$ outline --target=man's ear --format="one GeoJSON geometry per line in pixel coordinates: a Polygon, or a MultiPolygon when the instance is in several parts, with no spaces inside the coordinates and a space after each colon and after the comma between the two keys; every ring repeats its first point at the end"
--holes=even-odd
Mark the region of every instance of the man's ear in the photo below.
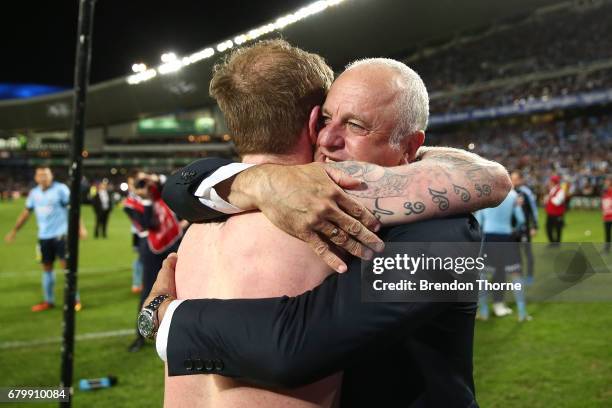
{"type": "Polygon", "coordinates": [[[308,133],[309,139],[312,145],[315,145],[317,140],[319,130],[320,116],[321,112],[321,108],[318,104],[312,108],[309,118],[308,125],[308,133]]]}
{"type": "Polygon", "coordinates": [[[401,143],[401,147],[404,151],[403,160],[406,164],[415,161],[417,152],[420,147],[424,144],[425,138],[425,133],[419,130],[412,133],[407,136],[403,139],[401,143]]]}

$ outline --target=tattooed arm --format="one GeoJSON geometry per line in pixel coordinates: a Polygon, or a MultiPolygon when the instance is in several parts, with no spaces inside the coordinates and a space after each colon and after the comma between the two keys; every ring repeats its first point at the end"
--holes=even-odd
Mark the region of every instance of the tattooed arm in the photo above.
{"type": "Polygon", "coordinates": [[[486,160],[474,154],[459,149],[426,147],[419,150],[416,162],[406,165],[387,168],[368,163],[348,162],[326,164],[364,182],[362,188],[354,190],[344,190],[349,194],[359,198],[384,225],[412,222],[417,220],[475,211],[482,208],[495,206],[502,202],[511,188],[510,180],[504,167],[497,163],[486,160]]]}
{"type": "Polygon", "coordinates": [[[369,211],[382,223],[387,225],[407,223],[429,218],[442,217],[497,205],[503,201],[512,186],[505,167],[468,152],[449,148],[421,148],[415,162],[406,165],[388,168],[368,163],[350,162],[288,166],[268,164],[252,167],[216,186],[219,195],[241,209],[262,211],[271,222],[284,231],[308,243],[330,266],[339,271],[345,270],[345,264],[330,248],[330,243],[340,246],[352,254],[364,258],[371,256],[368,248],[378,249],[381,242],[371,231],[376,231],[376,220],[369,211]],[[355,178],[361,182],[355,188],[355,178]]]}

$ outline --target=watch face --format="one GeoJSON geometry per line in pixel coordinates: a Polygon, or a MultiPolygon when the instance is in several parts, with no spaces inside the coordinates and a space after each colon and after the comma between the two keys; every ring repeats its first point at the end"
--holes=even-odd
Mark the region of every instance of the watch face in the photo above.
{"type": "Polygon", "coordinates": [[[153,334],[154,326],[152,316],[142,312],[138,317],[138,328],[140,333],[143,337],[148,338],[153,334]]]}

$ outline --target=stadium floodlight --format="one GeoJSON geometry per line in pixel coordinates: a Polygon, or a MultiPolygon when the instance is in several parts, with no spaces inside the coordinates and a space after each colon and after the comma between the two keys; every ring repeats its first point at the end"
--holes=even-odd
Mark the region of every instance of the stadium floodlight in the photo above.
{"type": "Polygon", "coordinates": [[[246,35],[248,40],[253,40],[259,37],[261,34],[259,30],[260,29],[251,29],[246,35]]]}
{"type": "Polygon", "coordinates": [[[149,80],[153,78],[157,75],[157,71],[154,69],[148,69],[148,70],[141,72],[128,76],[127,80],[128,84],[133,85],[149,80]]]}
{"type": "Polygon", "coordinates": [[[244,34],[242,34],[237,36],[234,38],[234,42],[237,46],[238,45],[242,44],[247,41],[247,36],[244,34]]]}
{"type": "Polygon", "coordinates": [[[319,0],[299,9],[295,12],[282,16],[271,22],[262,26],[249,30],[248,32],[236,35],[233,40],[226,40],[220,43],[215,47],[210,46],[202,50],[188,56],[180,58],[173,52],[167,52],[161,55],[162,64],[156,69],[149,69],[143,64],[141,71],[135,71],[136,63],[132,68],[136,74],[128,76],[126,80],[129,84],[134,85],[154,78],[158,73],[163,75],[180,70],[183,67],[198,61],[209,58],[215,55],[215,51],[221,53],[239,45],[245,44],[273,31],[280,30],[289,25],[344,2],[346,0],[319,0]]]}
{"type": "Polygon", "coordinates": [[[147,70],[147,66],[143,63],[136,63],[132,65],[132,70],[134,73],[143,72],[147,70]]]}
{"type": "Polygon", "coordinates": [[[186,65],[208,58],[214,55],[215,53],[214,49],[210,47],[203,50],[197,52],[183,59],[183,64],[186,65]]]}
{"type": "Polygon", "coordinates": [[[128,191],[128,184],[126,182],[122,182],[120,185],[120,190],[124,192],[128,191]]]}
{"type": "Polygon", "coordinates": [[[217,45],[217,51],[222,52],[233,47],[234,44],[233,43],[231,40],[227,40],[217,45]]]}
{"type": "Polygon", "coordinates": [[[319,13],[331,6],[335,6],[345,0],[319,0],[307,6],[303,7],[295,12],[278,18],[273,22],[251,30],[246,33],[237,35],[233,41],[229,40],[219,43],[216,48],[218,52],[223,52],[233,47],[233,45],[240,45],[246,43],[244,42],[252,41],[268,33],[282,29],[287,26],[301,20],[314,14],[319,13]]]}
{"type": "Polygon", "coordinates": [[[175,72],[179,70],[183,67],[183,61],[181,60],[173,60],[163,64],[157,68],[157,72],[160,74],[164,75],[170,73],[175,72]]]}
{"type": "Polygon", "coordinates": [[[167,63],[171,62],[176,60],[177,58],[176,54],[172,52],[169,52],[162,54],[161,59],[162,62],[167,63]]]}

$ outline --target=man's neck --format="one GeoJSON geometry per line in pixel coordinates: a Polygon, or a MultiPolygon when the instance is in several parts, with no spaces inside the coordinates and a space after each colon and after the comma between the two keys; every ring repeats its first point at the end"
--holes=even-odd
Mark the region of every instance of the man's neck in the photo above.
{"type": "Polygon", "coordinates": [[[304,164],[312,162],[312,158],[308,158],[308,156],[293,154],[282,155],[264,154],[250,154],[242,156],[242,162],[252,164],[272,164],[293,165],[304,164]]]}
{"type": "Polygon", "coordinates": [[[291,150],[282,154],[273,154],[263,153],[242,155],[242,162],[252,164],[272,164],[295,165],[311,163],[313,160],[313,147],[304,129],[297,139],[295,144],[291,150]]]}

